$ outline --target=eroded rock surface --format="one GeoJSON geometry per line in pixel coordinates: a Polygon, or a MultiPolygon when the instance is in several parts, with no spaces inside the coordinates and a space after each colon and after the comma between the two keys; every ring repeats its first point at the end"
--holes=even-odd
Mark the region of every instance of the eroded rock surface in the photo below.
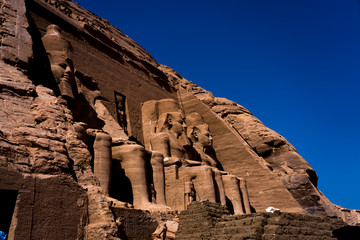
{"type": "Polygon", "coordinates": [[[32,42],[31,37],[27,30],[29,26],[28,21],[26,15],[26,6],[24,0],[3,0],[0,4],[1,34],[0,40],[1,38],[0,58],[13,64],[26,68],[29,60],[32,55],[32,42]]]}
{"type": "MultiPolygon", "coordinates": [[[[89,223],[84,234],[93,240],[96,235],[102,238],[104,235],[115,236],[117,227],[110,211],[108,202],[103,195],[102,191],[90,168],[91,156],[85,144],[79,140],[73,127],[71,111],[67,108],[66,101],[56,97],[51,89],[40,86],[35,86],[22,72],[7,64],[0,62],[1,103],[2,107],[1,112],[1,166],[25,174],[43,174],[55,176],[67,175],[70,179],[76,176],[78,183],[72,183],[86,190],[87,196],[83,201],[89,201],[84,206],[88,205],[88,215],[85,215],[81,223],[83,228],[88,219],[89,223]]],[[[69,201],[68,197],[60,194],[58,201],[69,201]]],[[[47,198],[48,194],[40,197],[47,198]]],[[[49,207],[44,203],[44,208],[49,207]]]]}

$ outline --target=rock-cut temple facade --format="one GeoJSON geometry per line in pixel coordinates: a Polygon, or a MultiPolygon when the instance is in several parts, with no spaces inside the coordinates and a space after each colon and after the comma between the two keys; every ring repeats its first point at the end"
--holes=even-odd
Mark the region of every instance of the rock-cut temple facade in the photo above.
{"type": "Polygon", "coordinates": [[[185,79],[171,68],[158,63],[139,45],[108,22],[69,0],[0,0],[1,31],[0,66],[0,196],[0,234],[10,239],[266,239],[341,239],[359,234],[360,212],[339,207],[330,202],[317,188],[318,175],[286,139],[266,126],[244,107],[225,98],[214,97],[212,93],[185,79]]]}

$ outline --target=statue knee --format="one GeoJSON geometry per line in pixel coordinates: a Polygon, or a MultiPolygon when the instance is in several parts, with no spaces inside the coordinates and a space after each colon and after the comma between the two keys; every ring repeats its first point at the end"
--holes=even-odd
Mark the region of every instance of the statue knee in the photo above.
{"type": "Polygon", "coordinates": [[[238,178],[240,187],[243,188],[247,187],[246,186],[246,180],[243,178],[238,178]]]}
{"type": "Polygon", "coordinates": [[[157,151],[152,151],[151,153],[151,157],[154,158],[159,159],[160,158],[164,158],[164,155],[161,153],[157,151]]]}
{"type": "Polygon", "coordinates": [[[145,153],[145,148],[143,146],[136,144],[125,144],[124,146],[123,144],[123,149],[126,151],[136,153],[145,153]]]}
{"type": "Polygon", "coordinates": [[[238,180],[236,176],[232,175],[223,175],[222,177],[224,182],[230,183],[233,184],[237,184],[238,182],[238,180]]]}
{"type": "Polygon", "coordinates": [[[105,143],[107,147],[111,147],[112,141],[112,139],[110,135],[106,133],[102,132],[97,132],[99,133],[96,133],[95,141],[101,141],[105,143]]]}
{"type": "Polygon", "coordinates": [[[152,165],[156,165],[163,166],[164,164],[164,155],[161,153],[156,151],[152,151],[151,154],[151,163],[152,165]]]}
{"type": "Polygon", "coordinates": [[[145,149],[141,145],[133,144],[129,145],[125,144],[126,145],[113,146],[112,149],[112,157],[113,159],[121,161],[121,165],[125,168],[129,167],[140,166],[144,165],[146,160],[146,153],[145,149]]]}
{"type": "Polygon", "coordinates": [[[214,174],[214,173],[211,167],[207,166],[202,166],[201,169],[202,167],[202,172],[207,175],[209,176],[213,176],[214,174]]]}
{"type": "Polygon", "coordinates": [[[128,155],[130,154],[135,155],[144,154],[145,156],[145,150],[143,146],[135,144],[125,144],[123,145],[113,146],[113,152],[117,155],[128,155]]]}

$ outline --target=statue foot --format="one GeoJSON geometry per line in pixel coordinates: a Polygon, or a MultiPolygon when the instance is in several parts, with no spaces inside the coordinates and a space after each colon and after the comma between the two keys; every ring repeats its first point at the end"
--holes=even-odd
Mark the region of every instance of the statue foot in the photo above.
{"type": "Polygon", "coordinates": [[[136,207],[143,210],[147,210],[152,211],[150,210],[161,212],[169,212],[174,211],[171,208],[165,205],[157,204],[149,202],[150,203],[141,204],[143,205],[136,207]]]}
{"type": "Polygon", "coordinates": [[[120,201],[116,199],[110,197],[106,197],[108,202],[109,202],[110,206],[110,207],[123,208],[133,208],[133,205],[129,203],[120,201]]]}

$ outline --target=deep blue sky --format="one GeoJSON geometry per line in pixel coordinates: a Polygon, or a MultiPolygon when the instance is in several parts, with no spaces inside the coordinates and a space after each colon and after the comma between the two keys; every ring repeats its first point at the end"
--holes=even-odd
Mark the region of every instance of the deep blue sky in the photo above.
{"type": "Polygon", "coordinates": [[[170,66],[185,78],[212,92],[218,97],[225,97],[247,108],[266,125],[281,134],[296,147],[299,152],[316,171],[319,176],[319,189],[334,203],[347,208],[360,209],[360,183],[359,179],[360,167],[359,147],[360,125],[360,4],[360,0],[225,0],[218,1],[160,0],[137,0],[125,1],[103,0],[76,0],[80,5],[106,19],[147,50],[159,63],[170,66]]]}

